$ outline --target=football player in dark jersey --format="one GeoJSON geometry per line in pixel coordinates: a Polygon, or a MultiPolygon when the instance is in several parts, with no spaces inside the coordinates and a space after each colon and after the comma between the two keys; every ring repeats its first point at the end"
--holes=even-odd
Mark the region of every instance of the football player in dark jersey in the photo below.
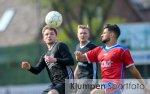
{"type": "Polygon", "coordinates": [[[65,94],[65,79],[73,79],[73,73],[71,68],[70,65],[74,65],[74,61],[70,52],[66,44],[62,42],[58,42],[57,39],[57,33],[56,29],[52,28],[50,28],[46,25],[43,29],[42,31],[43,39],[46,44],[48,48],[47,52],[42,55],[39,61],[35,67],[31,66],[29,62],[25,61],[22,62],[22,68],[28,70],[33,73],[36,74],[40,73],[44,68],[46,68],[50,79],[51,80],[51,84],[50,85],[42,94],[65,94]]]}
{"type": "MultiPolygon", "coordinates": [[[[97,63],[87,63],[87,61],[85,62],[78,62],[74,72],[74,75],[75,79],[83,79],[85,80],[83,81],[87,81],[85,79],[93,80],[96,80],[97,78],[97,63]]],[[[91,50],[97,46],[95,45],[89,41],[89,37],[90,37],[89,33],[89,29],[88,25],[78,25],[78,29],[77,36],[79,40],[79,43],[76,47],[76,51],[79,51],[83,53],[83,54],[88,51],[91,50]]],[[[77,91],[78,94],[87,94],[91,92],[87,90],[83,90],[79,89],[77,91]]],[[[84,84],[82,80],[80,83],[81,85],[81,82],[84,84]]],[[[86,83],[88,82],[84,82],[86,83]]]]}

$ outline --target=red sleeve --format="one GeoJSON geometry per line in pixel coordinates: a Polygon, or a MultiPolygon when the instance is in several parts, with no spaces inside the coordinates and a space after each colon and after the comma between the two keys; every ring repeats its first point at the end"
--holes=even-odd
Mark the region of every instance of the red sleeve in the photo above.
{"type": "Polygon", "coordinates": [[[122,56],[122,59],[124,63],[126,68],[130,67],[130,66],[134,65],[134,62],[129,51],[130,50],[125,50],[122,56]]]}
{"type": "Polygon", "coordinates": [[[94,62],[98,62],[98,55],[100,52],[102,48],[101,47],[98,47],[94,48],[94,49],[87,52],[85,54],[87,58],[89,63],[94,62]]]}

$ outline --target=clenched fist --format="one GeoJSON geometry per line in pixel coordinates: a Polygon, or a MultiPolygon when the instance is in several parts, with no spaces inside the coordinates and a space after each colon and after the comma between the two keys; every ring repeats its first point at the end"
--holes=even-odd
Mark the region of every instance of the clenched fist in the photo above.
{"type": "Polygon", "coordinates": [[[79,51],[75,51],[74,53],[77,61],[84,62],[82,61],[87,61],[87,60],[86,56],[79,51]]]}
{"type": "Polygon", "coordinates": [[[26,70],[29,70],[31,67],[32,66],[28,63],[30,62],[24,61],[23,60],[22,65],[21,67],[26,70]]]}
{"type": "Polygon", "coordinates": [[[82,55],[83,54],[79,51],[75,51],[74,53],[77,61],[78,59],[79,61],[79,59],[82,55]]]}

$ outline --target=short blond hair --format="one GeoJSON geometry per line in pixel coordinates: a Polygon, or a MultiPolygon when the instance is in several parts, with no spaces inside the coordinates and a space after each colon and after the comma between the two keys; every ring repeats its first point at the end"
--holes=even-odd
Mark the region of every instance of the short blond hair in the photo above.
{"type": "Polygon", "coordinates": [[[78,25],[78,30],[79,28],[84,29],[88,29],[89,31],[89,25],[78,25]]]}

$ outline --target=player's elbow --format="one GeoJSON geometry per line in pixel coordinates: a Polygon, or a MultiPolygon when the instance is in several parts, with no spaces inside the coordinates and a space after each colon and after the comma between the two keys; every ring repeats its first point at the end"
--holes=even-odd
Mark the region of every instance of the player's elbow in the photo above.
{"type": "Polygon", "coordinates": [[[36,75],[40,73],[41,71],[35,68],[30,68],[32,69],[28,70],[34,74],[36,74],[36,75]]]}
{"type": "Polygon", "coordinates": [[[39,74],[41,72],[34,72],[35,75],[39,74]]]}

